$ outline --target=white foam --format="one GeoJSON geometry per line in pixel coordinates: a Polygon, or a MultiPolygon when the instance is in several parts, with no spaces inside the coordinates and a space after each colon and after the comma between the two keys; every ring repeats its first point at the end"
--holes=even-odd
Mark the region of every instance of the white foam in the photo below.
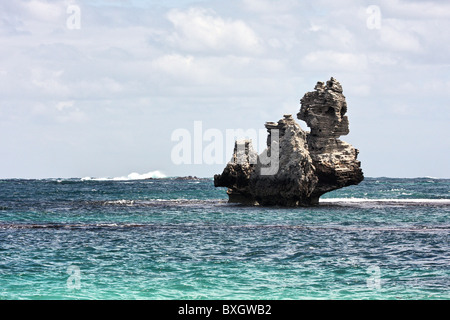
{"type": "Polygon", "coordinates": [[[320,203],[337,203],[335,204],[344,203],[362,203],[360,204],[369,203],[376,203],[407,204],[411,203],[420,204],[433,204],[450,205],[450,199],[377,199],[355,198],[328,198],[326,199],[320,199],[320,203]]]}
{"type": "Polygon", "coordinates": [[[131,173],[127,176],[116,177],[110,178],[99,178],[85,177],[80,180],[85,181],[123,181],[138,180],[153,179],[166,178],[167,176],[161,172],[159,171],[152,171],[147,173],[141,174],[135,172],[131,173]]]}
{"type": "Polygon", "coordinates": [[[135,201],[133,200],[113,200],[109,201],[105,201],[104,205],[105,204],[109,204],[116,205],[114,204],[122,205],[131,206],[135,204],[135,201]]]}

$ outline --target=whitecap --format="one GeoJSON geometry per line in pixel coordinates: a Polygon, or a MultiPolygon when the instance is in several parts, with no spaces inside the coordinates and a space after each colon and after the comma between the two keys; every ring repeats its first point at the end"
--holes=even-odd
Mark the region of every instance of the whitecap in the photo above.
{"type": "Polygon", "coordinates": [[[135,202],[134,200],[125,200],[121,199],[123,200],[117,200],[105,201],[104,204],[107,205],[119,205],[132,206],[136,203],[135,202]]]}
{"type": "Polygon", "coordinates": [[[363,204],[398,205],[441,205],[445,206],[450,205],[450,199],[378,199],[356,198],[328,198],[326,199],[320,199],[320,203],[326,204],[347,205],[355,204],[356,205],[360,204],[365,205],[363,204]]]}
{"type": "Polygon", "coordinates": [[[157,170],[158,171],[152,171],[147,173],[141,174],[135,172],[128,174],[130,175],[124,176],[103,178],[99,178],[87,177],[81,178],[81,181],[125,181],[136,180],[157,179],[166,178],[167,176],[163,173],[162,172],[157,170]]]}

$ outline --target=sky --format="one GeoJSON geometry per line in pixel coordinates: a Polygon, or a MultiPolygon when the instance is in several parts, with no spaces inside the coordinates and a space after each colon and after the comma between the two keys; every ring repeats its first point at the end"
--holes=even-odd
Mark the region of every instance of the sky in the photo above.
{"type": "MultiPolygon", "coordinates": [[[[171,1],[114,1],[18,0],[0,2],[0,178],[68,178],[72,177],[187,176],[210,177],[221,172],[230,158],[234,140],[227,132],[239,129],[256,132],[262,137],[254,145],[264,144],[264,122],[280,120],[284,114],[296,115],[300,108],[300,99],[319,82],[335,77],[342,85],[348,106],[350,134],[340,138],[358,149],[365,177],[450,177],[449,155],[450,145],[450,1],[404,1],[400,0],[340,1],[325,0],[307,1],[285,0],[171,1]],[[200,157],[213,142],[224,150],[215,149],[216,163],[200,157]],[[180,163],[173,156],[182,141],[185,148],[182,154],[193,160],[180,163]],[[176,135],[185,132],[183,139],[176,135]]],[[[297,120],[303,129],[308,129],[303,121],[297,120]]]]}

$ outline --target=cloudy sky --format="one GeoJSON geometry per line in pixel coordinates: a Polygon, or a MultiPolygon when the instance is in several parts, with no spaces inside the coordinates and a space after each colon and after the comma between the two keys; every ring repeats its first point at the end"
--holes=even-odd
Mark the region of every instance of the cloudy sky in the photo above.
{"type": "MultiPolygon", "coordinates": [[[[359,149],[365,176],[416,177],[423,176],[450,177],[449,155],[450,83],[450,1],[404,1],[400,0],[342,1],[251,0],[205,1],[176,0],[156,1],[109,0],[85,1],[16,0],[0,2],[0,178],[93,177],[121,177],[134,172],[142,174],[158,170],[168,176],[191,175],[206,177],[221,172],[230,155],[224,152],[222,164],[175,164],[171,155],[177,143],[170,138],[177,129],[184,129],[192,134],[191,138],[202,140],[193,127],[201,122],[202,132],[212,128],[224,133],[224,150],[234,143],[225,139],[227,129],[261,130],[266,121],[278,121],[285,113],[296,114],[300,107],[299,100],[308,91],[312,91],[317,81],[325,81],[332,76],[342,83],[347,100],[351,134],[341,138],[359,149]]],[[[305,130],[306,123],[298,121],[305,130]]]]}

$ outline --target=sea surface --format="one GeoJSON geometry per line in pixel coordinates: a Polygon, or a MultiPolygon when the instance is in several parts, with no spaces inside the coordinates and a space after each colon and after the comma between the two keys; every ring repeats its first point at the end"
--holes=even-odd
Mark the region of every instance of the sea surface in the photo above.
{"type": "Polygon", "coordinates": [[[165,178],[142,180],[52,179],[40,180],[0,180],[0,299],[281,299],[450,299],[450,179],[419,178],[415,179],[366,178],[361,184],[325,194],[318,206],[305,208],[260,207],[228,204],[225,188],[214,188],[212,179],[188,180],[165,178]]]}

